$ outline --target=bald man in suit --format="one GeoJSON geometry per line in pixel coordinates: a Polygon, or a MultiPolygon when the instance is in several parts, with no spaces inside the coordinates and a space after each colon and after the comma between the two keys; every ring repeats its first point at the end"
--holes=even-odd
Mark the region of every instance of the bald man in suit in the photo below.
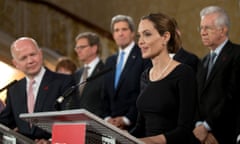
{"type": "MultiPolygon", "coordinates": [[[[43,57],[42,52],[37,43],[34,39],[27,37],[22,37],[13,42],[11,46],[11,52],[13,59],[13,63],[17,69],[21,70],[26,76],[13,85],[8,89],[7,94],[6,106],[4,110],[0,113],[0,123],[4,124],[10,128],[16,128],[18,132],[36,141],[36,143],[51,143],[48,140],[52,135],[35,126],[19,118],[19,114],[24,113],[28,113],[48,111],[53,111],[57,110],[55,106],[56,106],[56,99],[60,96],[69,88],[74,84],[73,78],[71,76],[54,73],[43,66],[43,57]],[[35,83],[30,84],[31,80],[35,83]]],[[[58,107],[64,108],[65,103],[63,103],[58,107]]]]}

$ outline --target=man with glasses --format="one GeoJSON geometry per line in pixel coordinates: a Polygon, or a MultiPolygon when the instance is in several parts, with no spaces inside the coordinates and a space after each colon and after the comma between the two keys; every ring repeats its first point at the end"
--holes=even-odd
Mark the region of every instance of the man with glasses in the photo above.
{"type": "Polygon", "coordinates": [[[210,6],[203,9],[200,13],[201,20],[200,25],[200,33],[203,45],[210,49],[210,53],[204,57],[198,70],[197,78],[198,82],[198,96],[197,117],[196,121],[195,128],[193,132],[195,136],[201,144],[209,144],[207,143],[216,144],[234,144],[236,143],[238,127],[237,122],[239,123],[239,92],[236,90],[239,89],[239,85],[240,51],[240,46],[232,43],[229,39],[228,35],[229,31],[230,23],[229,18],[227,14],[222,8],[215,6],[210,6]]]}
{"type": "Polygon", "coordinates": [[[75,79],[78,84],[81,83],[79,86],[78,91],[78,95],[76,95],[73,99],[70,105],[70,108],[83,108],[99,116],[103,115],[102,114],[102,109],[103,111],[102,104],[103,78],[102,76],[98,77],[95,79],[86,83],[83,82],[89,77],[91,77],[99,73],[104,68],[104,64],[102,60],[101,60],[99,56],[100,54],[101,45],[99,36],[97,34],[90,32],[83,32],[85,33],[81,33],[75,38],[76,43],[75,50],[77,54],[79,61],[83,62],[83,67],[80,68],[74,75],[75,79]]]}

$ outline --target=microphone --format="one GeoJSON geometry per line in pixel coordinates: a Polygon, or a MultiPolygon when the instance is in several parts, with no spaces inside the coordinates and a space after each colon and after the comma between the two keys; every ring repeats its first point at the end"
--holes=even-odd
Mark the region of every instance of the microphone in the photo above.
{"type": "Polygon", "coordinates": [[[61,104],[64,100],[64,99],[70,95],[75,89],[81,85],[93,80],[111,71],[112,69],[112,67],[107,67],[109,68],[105,68],[101,71],[95,75],[92,76],[88,78],[84,81],[81,82],[77,84],[72,86],[64,92],[62,96],[58,97],[56,101],[57,101],[58,104],[61,104]]]}
{"type": "Polygon", "coordinates": [[[11,82],[4,87],[0,89],[0,93],[1,92],[6,89],[7,89],[11,86],[17,82],[19,81],[15,80],[11,82]]]}

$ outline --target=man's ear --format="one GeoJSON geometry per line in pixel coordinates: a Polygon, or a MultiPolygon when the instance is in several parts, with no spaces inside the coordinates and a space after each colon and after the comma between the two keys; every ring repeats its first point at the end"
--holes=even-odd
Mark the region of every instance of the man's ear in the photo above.
{"type": "Polygon", "coordinates": [[[41,56],[42,61],[43,59],[43,53],[42,49],[39,49],[39,52],[41,56]]]}
{"type": "Polygon", "coordinates": [[[93,51],[94,51],[96,54],[98,49],[97,45],[92,45],[94,46],[91,46],[93,51]]]}
{"type": "Polygon", "coordinates": [[[13,66],[14,65],[17,69],[17,63],[15,59],[12,59],[13,66]]]}
{"type": "Polygon", "coordinates": [[[226,26],[223,26],[221,29],[222,34],[226,35],[228,30],[226,26]]]}

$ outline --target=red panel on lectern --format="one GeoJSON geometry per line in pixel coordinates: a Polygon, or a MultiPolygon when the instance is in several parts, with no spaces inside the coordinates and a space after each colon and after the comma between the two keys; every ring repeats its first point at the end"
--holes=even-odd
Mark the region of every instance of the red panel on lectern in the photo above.
{"type": "Polygon", "coordinates": [[[53,125],[52,130],[52,144],[85,144],[86,128],[86,124],[80,123],[57,123],[53,125]]]}

